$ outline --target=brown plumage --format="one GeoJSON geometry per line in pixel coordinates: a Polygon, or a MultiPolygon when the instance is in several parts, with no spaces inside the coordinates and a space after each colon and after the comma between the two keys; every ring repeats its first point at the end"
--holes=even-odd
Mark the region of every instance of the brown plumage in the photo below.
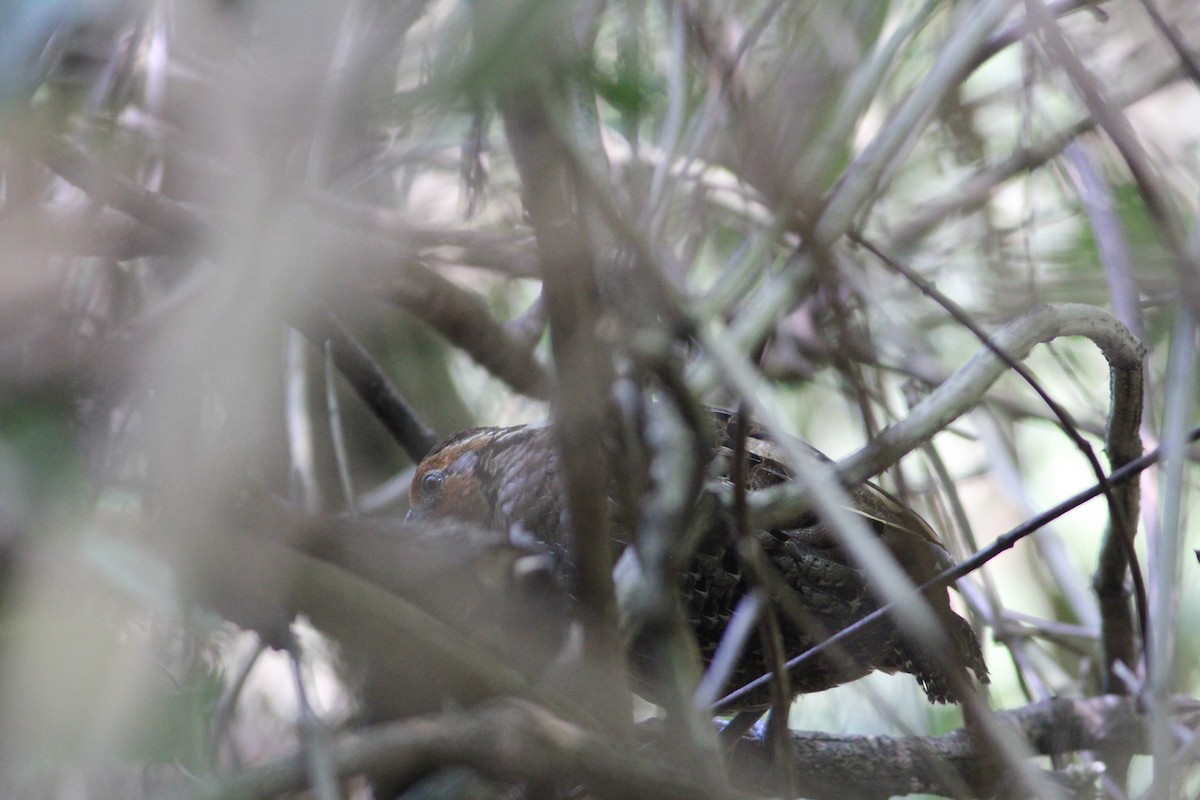
{"type": "MultiPolygon", "coordinates": [[[[466,429],[444,440],[419,464],[410,489],[410,520],[458,518],[503,531],[516,541],[537,540],[551,551],[563,575],[569,574],[570,541],[557,452],[550,427],[511,427],[466,429]]],[[[793,615],[781,614],[784,645],[790,658],[880,606],[865,572],[853,565],[831,530],[814,515],[794,527],[752,533],[791,592],[793,615]]],[[[874,670],[911,673],[934,702],[949,702],[954,696],[943,666],[906,640],[891,621],[885,620],[832,655],[816,659],[792,677],[792,690],[797,693],[820,691],[861,677],[874,670]]],[[[680,579],[681,598],[705,662],[710,660],[747,585],[736,547],[736,533],[728,519],[716,518],[680,579]]],[[[946,550],[924,519],[872,483],[850,489],[851,510],[863,517],[916,585],[931,579],[951,560],[946,550]]],[[[976,637],[966,621],[951,610],[946,590],[928,598],[954,649],[948,659],[986,683],[987,672],[976,637]]],[[[760,430],[750,429],[747,444],[747,486],[752,491],[786,481],[790,475],[775,446],[760,430]]],[[[727,686],[732,689],[768,671],[761,647],[755,640],[749,645],[727,686]]],[[[714,410],[716,458],[723,460],[726,476],[733,445],[735,416],[714,410]]],[[[742,709],[766,708],[770,699],[765,689],[743,701],[742,709]]],[[[650,675],[637,652],[632,655],[635,679],[650,675]]],[[[624,547],[620,530],[614,532],[614,551],[624,547]]],[[[817,459],[828,460],[816,450],[808,448],[817,459]]]]}

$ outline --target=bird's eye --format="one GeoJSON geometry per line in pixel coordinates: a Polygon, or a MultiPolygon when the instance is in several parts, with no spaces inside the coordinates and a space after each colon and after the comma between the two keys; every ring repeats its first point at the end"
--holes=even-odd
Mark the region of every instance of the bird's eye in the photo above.
{"type": "Polygon", "coordinates": [[[442,491],[445,481],[445,474],[440,470],[432,470],[423,476],[420,482],[420,491],[423,498],[430,499],[437,497],[442,491]]]}

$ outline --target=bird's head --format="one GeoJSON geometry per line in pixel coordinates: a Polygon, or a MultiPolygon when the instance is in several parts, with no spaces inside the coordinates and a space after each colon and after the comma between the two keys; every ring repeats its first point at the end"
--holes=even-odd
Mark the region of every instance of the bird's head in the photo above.
{"type": "Polygon", "coordinates": [[[523,426],[472,428],[452,435],[437,445],[417,466],[409,491],[409,521],[448,518],[475,523],[487,528],[506,529],[540,507],[540,500],[555,493],[556,486],[553,482],[553,449],[548,427],[523,426]]]}
{"type": "Polygon", "coordinates": [[[486,477],[482,469],[485,453],[496,436],[497,428],[476,428],[460,432],[439,443],[418,465],[410,487],[408,521],[449,518],[484,524],[488,521],[491,509],[485,490],[486,477]]]}

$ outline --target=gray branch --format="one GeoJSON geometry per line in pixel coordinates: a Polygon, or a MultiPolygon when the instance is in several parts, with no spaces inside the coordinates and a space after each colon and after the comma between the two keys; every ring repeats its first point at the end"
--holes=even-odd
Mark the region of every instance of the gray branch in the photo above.
{"type": "MultiPolygon", "coordinates": [[[[1040,307],[1002,327],[992,338],[992,344],[1015,360],[1024,360],[1035,346],[1065,336],[1086,336],[1098,346],[1110,366],[1111,407],[1106,436],[1106,447],[1113,470],[1142,455],[1142,445],[1138,429],[1141,417],[1144,348],[1123,324],[1102,308],[1080,304],[1059,304],[1040,307]]],[[[977,405],[1008,367],[991,348],[984,348],[914,409],[910,415],[882,432],[866,446],[838,463],[838,474],[848,485],[855,485],[887,469],[907,453],[929,441],[937,433],[977,405]]],[[[1136,532],[1139,504],[1139,487],[1136,480],[1111,488],[1115,504],[1110,525],[1104,537],[1094,584],[1101,604],[1105,663],[1110,669],[1118,660],[1132,667],[1135,656],[1133,620],[1124,583],[1128,546],[1136,532]]],[[[757,525],[780,524],[803,510],[809,501],[806,493],[791,485],[760,491],[752,499],[754,520],[757,525]]]]}
{"type": "MultiPolygon", "coordinates": [[[[332,744],[331,754],[340,776],[382,771],[400,786],[440,767],[469,766],[484,776],[501,781],[566,781],[584,783],[601,796],[705,798],[746,796],[747,792],[770,794],[780,791],[779,780],[784,771],[768,763],[764,741],[750,736],[738,744],[731,758],[731,788],[701,783],[641,756],[622,751],[605,738],[525,701],[506,700],[475,710],[417,717],[344,736],[332,744]]],[[[975,787],[988,783],[979,766],[985,763],[965,730],[937,736],[839,736],[795,731],[791,737],[791,755],[802,795],[811,798],[882,798],[921,791],[963,798],[981,797],[975,787]]],[[[1052,699],[998,714],[1006,726],[1040,756],[1115,749],[1144,754],[1148,749],[1147,721],[1135,701],[1125,697],[1105,696],[1087,699],[1052,699]]],[[[290,757],[268,765],[247,769],[204,791],[201,796],[272,797],[306,788],[303,759],[290,757]]],[[[1200,703],[1189,697],[1176,697],[1170,707],[1176,723],[1192,727],[1200,716],[1200,703]]]]}
{"type": "MultiPolygon", "coordinates": [[[[990,780],[981,770],[985,763],[967,731],[961,729],[941,736],[837,736],[823,733],[793,732],[790,749],[803,796],[815,799],[853,797],[869,800],[916,793],[929,793],[958,798],[980,798],[990,780]]],[[[1149,721],[1134,699],[1109,695],[1083,699],[1055,698],[996,714],[1003,724],[1026,741],[1036,755],[1060,755],[1083,751],[1117,752],[1142,755],[1150,751],[1149,721]]],[[[733,783],[741,789],[764,793],[780,792],[782,771],[767,765],[769,743],[759,739],[746,739],[736,749],[730,771],[733,783]]],[[[1200,713],[1200,704],[1193,698],[1175,697],[1170,708],[1176,724],[1192,726],[1200,713]]]]}

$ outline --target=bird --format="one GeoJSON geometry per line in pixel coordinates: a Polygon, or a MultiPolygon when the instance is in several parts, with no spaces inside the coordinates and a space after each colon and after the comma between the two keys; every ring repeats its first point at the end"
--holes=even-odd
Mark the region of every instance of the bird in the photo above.
{"type": "MultiPolygon", "coordinates": [[[[410,486],[408,520],[411,524],[452,518],[500,531],[518,541],[535,541],[547,550],[565,582],[571,573],[571,539],[562,468],[552,428],[548,425],[520,425],[508,427],[474,427],[448,436],[418,463],[410,486]]],[[[780,579],[774,591],[790,593],[792,614],[779,614],[785,655],[791,658],[877,609],[884,601],[874,590],[869,573],[854,563],[829,525],[811,512],[788,526],[751,532],[780,579]]],[[[946,588],[926,596],[950,643],[950,652],[935,658],[909,639],[889,617],[790,674],[792,695],[822,691],[860,678],[873,671],[911,673],[932,702],[947,703],[960,701],[948,668],[957,669],[963,679],[989,682],[979,641],[968,622],[952,610],[946,588]]],[[[677,577],[680,600],[705,665],[712,660],[737,606],[752,584],[739,555],[736,528],[729,515],[714,514],[693,556],[677,577]]],[[[952,561],[942,541],[922,517],[885,490],[869,482],[847,489],[851,512],[860,515],[916,586],[933,578],[952,561]]],[[[757,425],[745,423],[746,490],[755,491],[793,478],[778,445],[757,425]]],[[[713,457],[723,480],[730,483],[739,419],[735,412],[711,408],[713,457]]],[[[770,670],[762,644],[751,640],[725,683],[729,692],[770,670]]],[[[653,682],[643,654],[630,654],[635,689],[653,701],[653,682]]],[[[769,686],[745,695],[732,711],[762,711],[772,704],[769,686]]],[[[614,556],[621,554],[630,537],[618,521],[611,532],[614,556]]],[[[799,443],[814,459],[830,462],[816,447],[799,443]]]]}

